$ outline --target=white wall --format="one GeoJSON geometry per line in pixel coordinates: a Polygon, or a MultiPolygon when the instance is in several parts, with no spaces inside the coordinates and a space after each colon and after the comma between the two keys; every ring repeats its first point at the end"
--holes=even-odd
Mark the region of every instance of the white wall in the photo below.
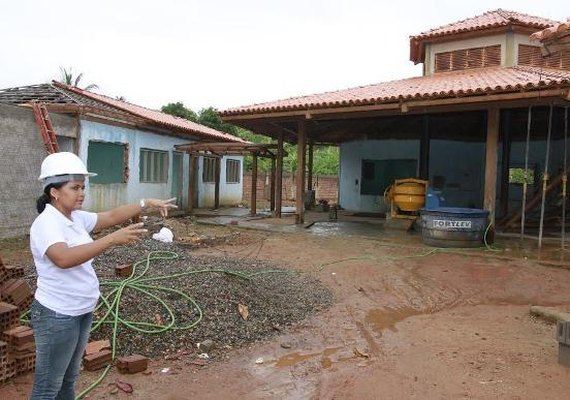
{"type": "MultiPolygon", "coordinates": [[[[221,159],[220,184],[220,199],[219,197],[220,206],[235,206],[241,203],[242,199],[243,181],[243,156],[226,156],[221,159]],[[227,159],[240,160],[240,183],[226,183],[226,163],[227,159]]],[[[210,208],[214,207],[215,201],[215,183],[205,183],[202,178],[203,172],[204,158],[200,156],[198,163],[198,188],[199,196],[198,207],[210,208]]]]}

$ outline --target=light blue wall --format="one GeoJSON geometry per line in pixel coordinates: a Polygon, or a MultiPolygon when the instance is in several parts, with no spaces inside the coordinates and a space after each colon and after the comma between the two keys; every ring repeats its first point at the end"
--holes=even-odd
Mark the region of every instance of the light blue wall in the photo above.
{"type": "MultiPolygon", "coordinates": [[[[87,164],[88,145],[90,140],[96,140],[126,144],[128,149],[129,177],[127,183],[119,184],[91,184],[87,186],[87,194],[84,206],[86,210],[98,211],[137,201],[142,198],[170,198],[172,171],[172,153],[175,145],[189,143],[187,139],[173,137],[156,134],[151,132],[82,120],[80,138],[79,155],[87,164]],[[139,183],[139,161],[141,148],[155,149],[169,152],[169,170],[167,183],[139,183]]],[[[184,156],[183,163],[183,200],[182,204],[186,204],[188,176],[188,156],[184,156]]]]}
{"type": "Polygon", "coordinates": [[[360,195],[361,175],[361,168],[362,160],[369,159],[379,160],[402,159],[419,159],[419,148],[420,144],[419,140],[392,140],[371,140],[347,142],[340,145],[340,161],[339,204],[344,208],[351,211],[368,212],[385,212],[389,210],[389,206],[385,204],[380,187],[378,195],[360,195]]]}
{"type": "MultiPolygon", "coordinates": [[[[243,156],[228,156],[221,159],[220,184],[220,206],[235,206],[241,203],[242,199],[243,181],[243,156]],[[226,163],[227,159],[240,160],[240,183],[226,183],[226,163]]],[[[203,162],[204,158],[200,156],[198,164],[198,190],[199,194],[198,207],[210,208],[215,206],[215,183],[206,183],[202,181],[203,167],[203,162]]]]}
{"type": "MultiPolygon", "coordinates": [[[[434,175],[440,175],[445,177],[445,186],[442,192],[449,206],[482,208],[485,156],[485,143],[475,142],[463,142],[439,140],[430,140],[429,180],[431,185],[434,175]]],[[[419,140],[378,140],[356,141],[340,144],[340,180],[339,184],[340,192],[339,202],[341,206],[350,211],[367,212],[389,212],[389,205],[384,201],[382,192],[375,195],[360,195],[362,160],[369,159],[379,160],[402,159],[417,159],[419,169],[419,158],[420,144],[419,140]]],[[[420,174],[417,170],[415,178],[420,174]]]]}
{"type": "MultiPolygon", "coordinates": [[[[97,211],[110,208],[131,202],[137,202],[141,198],[170,198],[172,179],[172,163],[174,146],[189,143],[188,139],[173,137],[135,129],[121,127],[83,120],[81,126],[79,155],[87,164],[88,144],[92,139],[108,142],[116,142],[128,145],[129,171],[129,178],[127,183],[121,184],[93,184],[87,186],[87,194],[83,209],[97,211]],[[168,183],[140,183],[139,178],[140,148],[160,150],[169,152],[169,162],[168,183]]],[[[220,192],[220,206],[230,206],[239,204],[242,198],[243,178],[243,156],[232,156],[222,158],[220,192]],[[240,183],[226,183],[226,158],[240,160],[240,183]]],[[[198,207],[214,207],[214,184],[202,183],[202,168],[203,160],[200,156],[198,166],[198,207]]],[[[189,160],[188,155],[184,154],[183,159],[182,194],[182,204],[184,208],[187,204],[189,160]]]]}
{"type": "Polygon", "coordinates": [[[484,176],[485,172],[485,143],[477,142],[463,142],[444,140],[430,140],[429,179],[431,185],[434,176],[439,175],[445,177],[445,186],[442,191],[447,206],[456,207],[483,208],[484,176]]]}

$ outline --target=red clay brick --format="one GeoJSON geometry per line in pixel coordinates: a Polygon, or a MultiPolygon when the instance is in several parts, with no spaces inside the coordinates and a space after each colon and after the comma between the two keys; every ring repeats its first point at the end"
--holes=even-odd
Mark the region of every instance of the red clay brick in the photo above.
{"type": "Polygon", "coordinates": [[[130,355],[132,356],[123,357],[119,358],[116,365],[120,373],[127,374],[132,374],[144,371],[148,368],[148,358],[141,355],[130,355]]]}
{"type": "Polygon", "coordinates": [[[109,350],[111,349],[111,345],[109,340],[100,340],[98,341],[88,342],[85,350],[85,356],[90,355],[99,352],[103,350],[109,350]]]}
{"type": "Polygon", "coordinates": [[[91,371],[95,371],[103,368],[108,365],[112,363],[112,352],[109,350],[102,350],[102,351],[88,355],[83,358],[83,365],[86,370],[91,371]]]}
{"type": "Polygon", "coordinates": [[[116,266],[115,269],[115,275],[119,277],[128,278],[132,274],[133,270],[133,264],[126,264],[124,265],[116,266]]]}

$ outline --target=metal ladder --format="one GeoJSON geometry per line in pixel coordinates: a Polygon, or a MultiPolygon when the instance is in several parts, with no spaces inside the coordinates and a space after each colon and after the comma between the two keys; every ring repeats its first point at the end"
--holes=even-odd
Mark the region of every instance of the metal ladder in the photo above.
{"type": "Polygon", "coordinates": [[[39,126],[40,132],[46,148],[48,154],[59,152],[59,147],[52,123],[47,110],[46,105],[37,101],[32,102],[32,106],[37,125],[39,126]]]}

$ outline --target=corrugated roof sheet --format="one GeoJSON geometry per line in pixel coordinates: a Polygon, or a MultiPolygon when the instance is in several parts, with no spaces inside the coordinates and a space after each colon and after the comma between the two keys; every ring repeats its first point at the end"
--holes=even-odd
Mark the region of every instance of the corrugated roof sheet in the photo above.
{"type": "Polygon", "coordinates": [[[223,116],[241,115],[270,112],[318,109],[397,102],[401,100],[415,100],[511,92],[523,90],[536,90],[551,86],[570,86],[570,71],[534,67],[516,66],[507,68],[499,67],[458,71],[411,78],[363,86],[347,89],[286,99],[227,109],[222,112],[223,116]]]}

